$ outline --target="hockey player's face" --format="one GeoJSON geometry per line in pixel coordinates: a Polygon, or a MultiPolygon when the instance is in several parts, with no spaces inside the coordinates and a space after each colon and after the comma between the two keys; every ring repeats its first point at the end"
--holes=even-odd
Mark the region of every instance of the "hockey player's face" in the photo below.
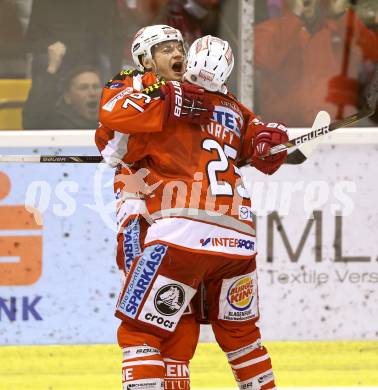
{"type": "Polygon", "coordinates": [[[98,75],[93,72],[84,72],[79,74],[71,80],[68,90],[65,93],[64,98],[65,102],[69,105],[82,117],[89,120],[96,120],[98,113],[98,104],[101,94],[101,82],[98,75]]]}
{"type": "Polygon", "coordinates": [[[168,41],[157,45],[153,49],[153,57],[156,68],[154,71],[166,80],[181,81],[184,73],[185,67],[185,53],[183,47],[181,43],[176,41],[168,41]]]}

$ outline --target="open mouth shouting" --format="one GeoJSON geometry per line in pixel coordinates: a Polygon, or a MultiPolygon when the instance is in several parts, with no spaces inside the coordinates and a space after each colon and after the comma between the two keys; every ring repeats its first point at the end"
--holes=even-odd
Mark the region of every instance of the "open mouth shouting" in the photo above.
{"type": "Polygon", "coordinates": [[[173,61],[172,67],[171,67],[173,71],[174,72],[179,75],[183,75],[184,71],[184,65],[183,61],[175,61],[174,63],[173,61]]]}
{"type": "Polygon", "coordinates": [[[93,111],[97,111],[98,109],[98,101],[96,100],[91,100],[89,101],[88,101],[86,105],[88,110],[93,111]]]}

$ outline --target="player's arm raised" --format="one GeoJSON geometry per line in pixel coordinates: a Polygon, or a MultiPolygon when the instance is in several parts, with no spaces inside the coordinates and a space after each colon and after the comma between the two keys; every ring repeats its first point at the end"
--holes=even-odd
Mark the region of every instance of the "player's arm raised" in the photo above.
{"type": "Polygon", "coordinates": [[[131,87],[121,88],[104,88],[100,109],[99,119],[103,125],[121,132],[130,133],[140,133],[159,132],[163,130],[167,124],[180,120],[186,121],[195,124],[204,124],[209,122],[214,108],[210,100],[205,94],[203,89],[188,83],[181,83],[173,81],[164,83],[161,87],[159,96],[154,97],[144,92],[135,91],[131,87]]]}
{"type": "Polygon", "coordinates": [[[129,86],[123,86],[122,83],[114,83],[109,86],[107,85],[103,90],[100,106],[99,115],[99,120],[102,125],[110,129],[115,129],[120,132],[126,133],[157,132],[162,130],[162,120],[163,108],[159,98],[153,97],[142,91],[138,91],[129,86]]]}

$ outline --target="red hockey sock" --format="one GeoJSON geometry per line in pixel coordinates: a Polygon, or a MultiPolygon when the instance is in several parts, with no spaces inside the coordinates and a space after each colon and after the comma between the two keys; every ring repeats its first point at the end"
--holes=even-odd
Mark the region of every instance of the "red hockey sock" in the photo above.
{"type": "Polygon", "coordinates": [[[271,361],[267,350],[261,344],[259,339],[256,342],[234,351],[228,352],[227,355],[228,359],[236,380],[240,389],[262,390],[273,389],[275,388],[274,377],[272,370],[271,361]]]}
{"type": "Polygon", "coordinates": [[[158,349],[145,345],[140,346],[131,346],[122,348],[123,353],[122,370],[122,381],[124,389],[128,389],[130,385],[135,385],[131,388],[147,388],[150,390],[164,390],[164,382],[165,368],[163,360],[158,349]]]}
{"type": "Polygon", "coordinates": [[[190,390],[190,382],[189,361],[182,361],[164,358],[165,368],[165,385],[164,390],[190,390]]]}

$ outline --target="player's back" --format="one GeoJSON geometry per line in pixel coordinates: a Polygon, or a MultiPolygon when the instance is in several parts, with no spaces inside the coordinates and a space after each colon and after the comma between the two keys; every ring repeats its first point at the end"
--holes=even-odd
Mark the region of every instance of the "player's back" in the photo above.
{"type": "Polygon", "coordinates": [[[224,252],[234,255],[250,255],[255,250],[254,231],[249,195],[243,185],[236,163],[246,127],[250,118],[233,98],[222,94],[210,93],[211,99],[215,107],[212,121],[207,125],[197,126],[182,120],[172,123],[159,133],[130,135],[129,149],[139,149],[144,155],[141,166],[151,171],[145,180],[149,186],[157,187],[152,194],[146,197],[146,202],[149,212],[156,223],[150,228],[145,242],[163,239],[169,243],[198,250],[224,252]]]}

